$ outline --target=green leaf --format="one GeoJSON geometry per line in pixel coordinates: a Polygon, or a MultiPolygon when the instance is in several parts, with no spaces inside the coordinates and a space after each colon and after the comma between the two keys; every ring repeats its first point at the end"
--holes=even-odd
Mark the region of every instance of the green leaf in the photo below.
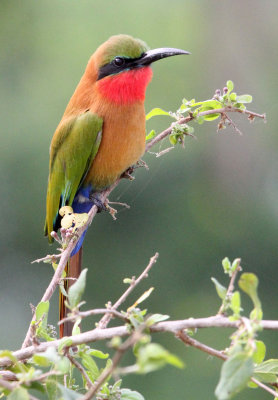
{"type": "Polygon", "coordinates": [[[39,321],[42,317],[43,319],[41,324],[46,330],[47,324],[47,319],[49,308],[49,301],[45,301],[47,302],[40,302],[37,307],[36,310],[36,321],[39,321]]]}
{"type": "Polygon", "coordinates": [[[130,284],[134,281],[130,278],[124,278],[123,281],[124,284],[130,284]]]}
{"type": "Polygon", "coordinates": [[[137,361],[139,370],[137,371],[140,373],[147,373],[161,368],[167,364],[170,364],[176,367],[180,368],[184,368],[184,363],[176,356],[170,353],[160,345],[155,343],[150,343],[145,346],[139,347],[137,361]]]}
{"type": "Polygon", "coordinates": [[[67,337],[63,337],[60,341],[60,343],[58,347],[58,352],[60,352],[66,347],[68,347],[72,345],[72,339],[71,339],[67,337]]]}
{"type": "Polygon", "coordinates": [[[217,293],[220,298],[220,299],[224,300],[226,296],[227,290],[224,286],[219,283],[216,279],[212,277],[211,279],[215,286],[217,293]]]}
{"type": "Polygon", "coordinates": [[[232,81],[230,80],[229,79],[226,83],[226,85],[228,89],[228,93],[229,93],[234,89],[234,85],[232,81]]]}
{"type": "Polygon", "coordinates": [[[90,378],[91,376],[92,380],[96,380],[97,379],[99,375],[99,371],[98,367],[96,363],[90,355],[86,353],[80,353],[79,355],[81,358],[83,366],[90,372],[90,378]]]}
{"type": "MultiPolygon", "coordinates": [[[[203,115],[204,120],[211,121],[212,121],[220,117],[220,114],[218,113],[211,113],[213,114],[203,115]]],[[[208,106],[207,106],[203,106],[198,109],[198,113],[201,113],[207,111],[213,110],[216,108],[208,106]]]]}
{"type": "Polygon", "coordinates": [[[155,108],[151,110],[146,116],[146,120],[148,120],[155,116],[163,115],[170,116],[170,113],[160,108],[155,108]]]}
{"type": "Polygon", "coordinates": [[[230,94],[230,99],[233,103],[234,102],[238,99],[237,98],[236,92],[235,94],[234,92],[230,94]]]}
{"type": "Polygon", "coordinates": [[[254,305],[254,310],[252,311],[252,315],[251,319],[262,319],[262,312],[261,305],[260,301],[258,297],[257,290],[259,281],[256,275],[252,273],[242,273],[240,277],[238,284],[241,289],[246,293],[248,294],[252,301],[254,305]]]}
{"type": "Polygon", "coordinates": [[[167,315],[158,314],[154,314],[147,318],[147,320],[145,322],[147,327],[153,326],[152,325],[165,320],[169,319],[169,316],[167,315]]]}
{"type": "Polygon", "coordinates": [[[57,385],[57,380],[55,380],[52,378],[51,378],[46,381],[46,391],[48,396],[48,400],[57,400],[59,397],[60,392],[57,385]]]}
{"type": "Polygon", "coordinates": [[[75,400],[79,399],[84,396],[83,395],[78,393],[77,392],[67,388],[59,383],[57,385],[60,391],[61,395],[61,400],[75,400]]]}
{"type": "Polygon", "coordinates": [[[68,299],[70,307],[73,308],[77,306],[79,304],[85,289],[87,269],[84,269],[75,283],[71,286],[70,287],[68,293],[68,299]]]}
{"type": "Polygon", "coordinates": [[[226,257],[222,260],[222,265],[224,270],[224,274],[225,273],[230,275],[231,269],[231,265],[230,260],[226,257]]]}
{"type": "Polygon", "coordinates": [[[239,95],[241,96],[237,96],[236,99],[237,103],[251,103],[252,101],[252,96],[250,95],[239,95]]]}
{"type": "Polygon", "coordinates": [[[71,365],[71,364],[68,358],[66,357],[61,357],[57,364],[55,365],[57,370],[61,372],[63,374],[65,374],[69,372],[71,365]]]}
{"type": "Polygon", "coordinates": [[[220,380],[216,388],[215,393],[218,400],[227,400],[231,398],[245,387],[246,387],[252,375],[253,371],[253,362],[252,358],[246,354],[241,352],[236,354],[225,361],[221,369],[220,380]]]}
{"type": "Polygon", "coordinates": [[[151,287],[140,296],[131,307],[129,307],[128,311],[133,308],[134,308],[139,304],[146,300],[151,294],[154,289],[154,287],[151,287]]]}
{"type": "Polygon", "coordinates": [[[238,258],[234,260],[231,267],[231,271],[233,272],[239,267],[241,260],[242,259],[238,258]]]}
{"type": "Polygon", "coordinates": [[[253,355],[253,359],[254,363],[259,364],[261,364],[263,361],[265,357],[266,351],[266,347],[264,343],[264,342],[257,340],[255,342],[256,346],[256,350],[253,355]]]}
{"type": "Polygon", "coordinates": [[[169,140],[172,145],[176,145],[178,140],[177,137],[177,135],[176,134],[172,134],[169,136],[169,140]]]}
{"type": "Polygon", "coordinates": [[[270,373],[254,373],[253,376],[255,378],[261,382],[268,383],[277,383],[277,375],[270,373]]]}
{"type": "Polygon", "coordinates": [[[7,400],[29,400],[29,396],[28,392],[25,388],[21,387],[19,387],[14,390],[8,395],[7,400]]]}
{"type": "Polygon", "coordinates": [[[103,352],[99,350],[91,349],[89,352],[90,355],[97,358],[102,359],[106,359],[110,356],[109,355],[108,353],[103,353],[103,352]]]}
{"type": "Polygon", "coordinates": [[[255,367],[254,372],[259,373],[269,373],[278,374],[278,359],[270,359],[260,364],[255,367]]]}
{"type": "Polygon", "coordinates": [[[144,400],[144,398],[141,394],[136,391],[131,391],[130,389],[126,389],[125,388],[121,389],[121,400],[144,400]]]}
{"type": "Polygon", "coordinates": [[[156,131],[155,130],[151,130],[150,132],[146,137],[146,141],[150,140],[154,138],[156,134],[156,131]]]}
{"type": "Polygon", "coordinates": [[[122,379],[118,379],[120,380],[116,381],[112,387],[111,392],[113,392],[120,389],[122,383],[122,379]]]}
{"type": "Polygon", "coordinates": [[[232,295],[230,305],[230,307],[233,312],[235,319],[240,317],[241,305],[241,299],[239,291],[235,291],[232,295]]]}

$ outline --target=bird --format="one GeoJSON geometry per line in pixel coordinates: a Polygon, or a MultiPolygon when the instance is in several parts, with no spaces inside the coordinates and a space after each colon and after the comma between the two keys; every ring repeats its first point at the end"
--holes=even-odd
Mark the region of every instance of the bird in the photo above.
{"type": "MultiPolygon", "coordinates": [[[[102,191],[108,188],[130,167],[137,163],[145,151],[145,138],[146,134],[144,101],[146,89],[152,78],[151,64],[161,59],[172,56],[191,54],[185,50],[174,48],[159,48],[150,50],[144,41],[125,34],[119,34],[111,37],[97,48],[89,60],[84,73],[69,102],[53,136],[50,147],[49,172],[46,202],[45,234],[51,243],[53,239],[51,232],[59,230],[61,218],[66,214],[59,214],[59,210],[66,206],[72,207],[74,214],[87,213],[95,203],[101,210],[101,205],[98,196],[102,191]]],[[[82,246],[86,230],[72,251],[70,260],[65,269],[67,278],[78,278],[81,270],[82,246]]],[[[60,337],[71,335],[72,323],[66,322],[60,325],[60,337]]],[[[67,314],[64,295],[60,292],[60,320],[64,318],[67,314]]],[[[66,291],[74,280],[65,279],[64,283],[66,291]]],[[[67,211],[66,220],[71,217],[67,211]]]]}

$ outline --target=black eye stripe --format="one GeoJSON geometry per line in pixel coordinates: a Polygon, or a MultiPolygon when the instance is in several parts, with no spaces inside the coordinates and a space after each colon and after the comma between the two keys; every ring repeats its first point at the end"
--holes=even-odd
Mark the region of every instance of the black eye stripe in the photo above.
{"type": "Polygon", "coordinates": [[[145,53],[143,53],[140,57],[136,58],[128,58],[120,56],[116,56],[111,62],[100,67],[98,75],[98,80],[110,75],[116,74],[127,69],[136,68],[140,66],[138,62],[145,53]]]}

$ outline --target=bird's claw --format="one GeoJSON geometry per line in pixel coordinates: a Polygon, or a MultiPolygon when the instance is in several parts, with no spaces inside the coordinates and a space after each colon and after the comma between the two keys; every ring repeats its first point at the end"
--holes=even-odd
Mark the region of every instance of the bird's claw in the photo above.
{"type": "Polygon", "coordinates": [[[92,195],[89,197],[90,201],[92,201],[94,205],[96,205],[98,209],[97,213],[100,213],[102,211],[108,211],[108,206],[106,201],[104,202],[96,195],[92,195]]]}

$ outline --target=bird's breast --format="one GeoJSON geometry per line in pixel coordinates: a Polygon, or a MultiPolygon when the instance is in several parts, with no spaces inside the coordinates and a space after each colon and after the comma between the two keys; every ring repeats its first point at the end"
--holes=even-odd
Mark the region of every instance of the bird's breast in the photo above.
{"type": "Polygon", "coordinates": [[[86,177],[85,184],[90,184],[96,191],[101,190],[113,184],[120,175],[129,167],[137,162],[144,153],[145,149],[145,114],[143,102],[138,103],[131,105],[126,105],[115,107],[111,107],[105,112],[100,108],[98,112],[100,116],[103,112],[103,126],[101,143],[98,152],[86,177]]]}

